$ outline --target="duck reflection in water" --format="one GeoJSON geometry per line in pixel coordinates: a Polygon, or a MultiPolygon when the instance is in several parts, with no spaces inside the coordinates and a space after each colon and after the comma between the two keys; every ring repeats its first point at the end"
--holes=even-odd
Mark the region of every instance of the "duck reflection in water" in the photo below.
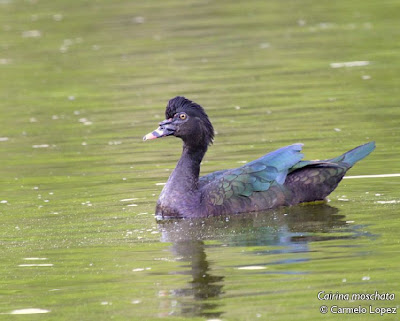
{"type": "MultiPolygon", "coordinates": [[[[309,243],[334,239],[353,238],[364,235],[357,226],[347,224],[343,215],[338,215],[338,209],[325,204],[318,204],[279,209],[265,212],[209,218],[160,221],[159,228],[162,234],[162,242],[172,242],[171,250],[178,262],[189,262],[181,266],[179,270],[170,273],[190,275],[186,287],[171,289],[165,298],[169,303],[163,302],[164,308],[169,305],[169,315],[195,316],[202,316],[210,318],[219,318],[224,312],[222,300],[217,299],[222,296],[231,297],[223,290],[225,278],[223,272],[226,268],[218,269],[218,262],[210,261],[207,257],[207,249],[213,247],[213,251],[220,248],[221,252],[228,247],[237,247],[266,246],[267,249],[251,253],[260,255],[260,265],[285,264],[296,263],[309,260],[309,243]],[[303,253],[305,257],[291,261],[289,254],[287,260],[272,262],[264,255],[303,253]],[[335,232],[340,228],[340,234],[335,232]],[[270,247],[276,245],[276,250],[270,247]],[[211,245],[207,243],[213,241],[211,245]]],[[[232,267],[236,268],[246,265],[245,256],[242,261],[232,267]]],[[[294,271],[286,271],[287,274],[299,273],[294,271]]],[[[271,293],[271,288],[265,291],[271,293]]]]}

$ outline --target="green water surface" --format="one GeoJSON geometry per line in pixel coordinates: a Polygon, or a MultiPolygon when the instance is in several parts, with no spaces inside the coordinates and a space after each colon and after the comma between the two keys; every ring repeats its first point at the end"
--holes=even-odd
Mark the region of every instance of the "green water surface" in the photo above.
{"type": "Polygon", "coordinates": [[[378,149],[348,172],[348,176],[400,174],[400,55],[400,1],[388,0],[321,1],[305,0],[193,1],[163,0],[136,1],[121,0],[0,0],[0,320],[194,320],[399,320],[399,314],[369,314],[369,308],[400,307],[400,177],[357,178],[344,180],[324,204],[301,206],[248,215],[157,223],[153,214],[157,197],[181,153],[181,143],[172,137],[143,143],[141,138],[163,120],[166,101],[179,94],[203,104],[216,130],[215,142],[202,163],[202,173],[235,167],[282,146],[302,141],[307,159],[329,158],[374,139],[378,149]],[[394,293],[393,300],[318,300],[320,291],[345,294],[394,293]],[[365,307],[368,312],[348,314],[320,313],[320,306],[365,307]],[[330,65],[361,60],[358,66],[330,65]]]}

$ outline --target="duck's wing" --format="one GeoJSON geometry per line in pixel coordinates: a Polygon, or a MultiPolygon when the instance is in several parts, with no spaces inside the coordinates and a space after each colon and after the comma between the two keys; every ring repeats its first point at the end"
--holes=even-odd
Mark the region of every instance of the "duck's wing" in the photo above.
{"type": "Polygon", "coordinates": [[[278,184],[281,185],[285,182],[289,169],[299,162],[303,156],[301,152],[302,144],[295,144],[281,148],[243,166],[238,168],[225,171],[214,177],[210,176],[209,182],[201,187],[203,201],[213,206],[221,206],[236,199],[249,198],[256,192],[264,192],[270,189],[270,187],[278,184]]]}
{"type": "Polygon", "coordinates": [[[229,170],[221,170],[219,171],[213,172],[204,176],[200,177],[199,180],[199,188],[201,188],[205,185],[213,181],[218,178],[222,175],[228,171],[229,170]]]}

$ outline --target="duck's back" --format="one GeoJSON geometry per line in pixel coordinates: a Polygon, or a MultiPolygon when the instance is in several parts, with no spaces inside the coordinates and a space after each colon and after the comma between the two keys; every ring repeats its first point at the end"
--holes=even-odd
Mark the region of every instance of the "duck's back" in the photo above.
{"type": "Polygon", "coordinates": [[[293,205],[304,202],[323,200],[336,188],[348,169],[352,167],[357,161],[367,156],[375,147],[373,142],[358,147],[338,157],[329,160],[319,161],[301,161],[302,156],[301,151],[302,144],[296,144],[279,149],[239,168],[230,170],[215,172],[200,179],[201,205],[203,215],[214,215],[260,211],[285,205],[293,205]]]}
{"type": "Polygon", "coordinates": [[[203,212],[212,215],[258,211],[283,205],[285,205],[286,198],[290,196],[284,186],[287,175],[291,167],[300,162],[303,156],[301,152],[302,144],[293,144],[279,149],[241,167],[234,169],[212,173],[200,179],[202,200],[201,205],[203,212]]]}

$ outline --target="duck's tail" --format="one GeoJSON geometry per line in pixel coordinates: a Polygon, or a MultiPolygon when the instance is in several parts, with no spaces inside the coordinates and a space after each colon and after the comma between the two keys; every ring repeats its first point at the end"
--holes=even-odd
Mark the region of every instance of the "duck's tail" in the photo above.
{"type": "Polygon", "coordinates": [[[347,152],[342,155],[332,159],[326,161],[328,162],[337,164],[344,163],[348,165],[348,168],[352,167],[355,163],[369,155],[375,148],[375,142],[370,142],[363,145],[357,147],[347,152]]]}
{"type": "Polygon", "coordinates": [[[354,164],[368,155],[375,149],[375,142],[371,142],[357,147],[347,152],[340,156],[331,159],[320,161],[301,161],[292,168],[287,177],[284,185],[290,193],[287,199],[287,205],[292,205],[304,202],[310,202],[325,199],[337,186],[345,174],[354,164]]]}

